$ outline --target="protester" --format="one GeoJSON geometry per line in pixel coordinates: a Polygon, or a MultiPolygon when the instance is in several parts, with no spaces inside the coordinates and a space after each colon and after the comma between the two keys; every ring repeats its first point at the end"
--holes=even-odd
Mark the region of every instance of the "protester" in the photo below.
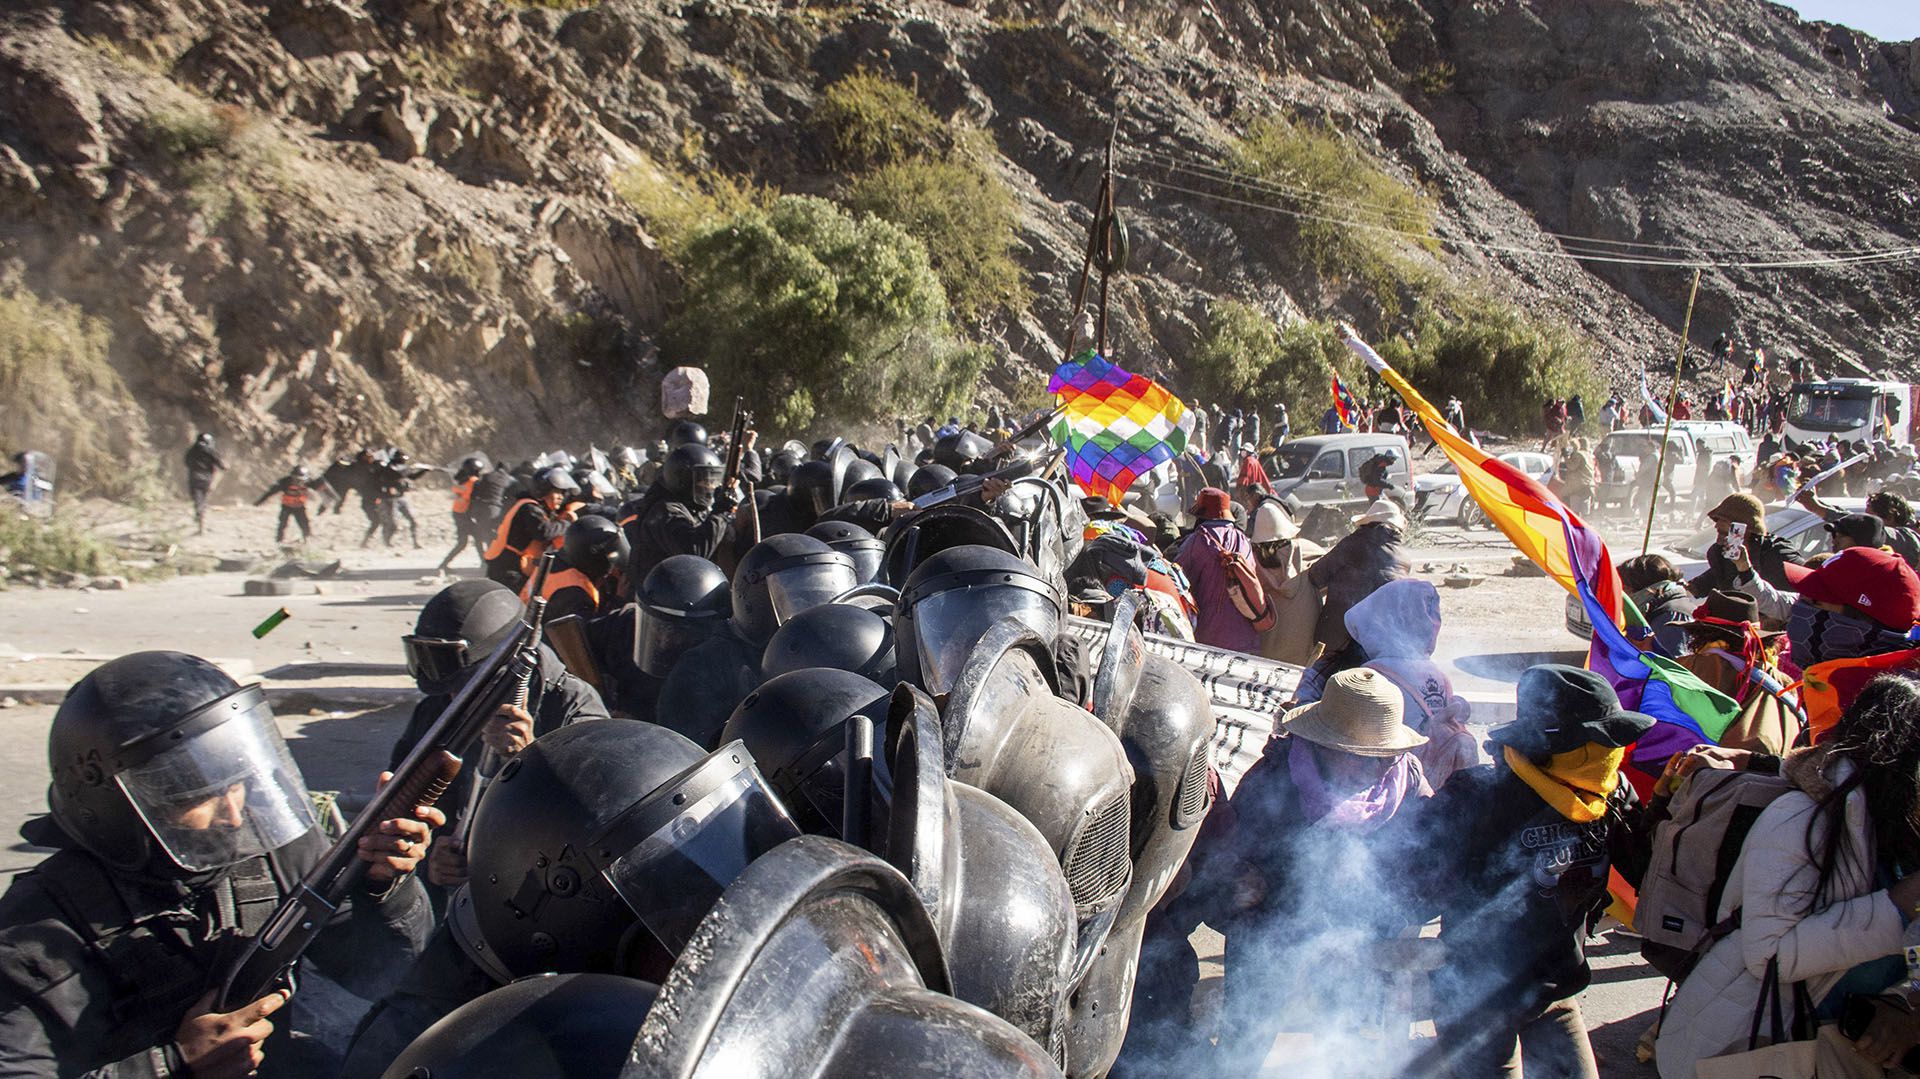
{"type": "Polygon", "coordinates": [[[1271,602],[1278,606],[1275,624],[1260,635],[1259,654],[1266,658],[1302,666],[1312,661],[1315,642],[1313,630],[1319,614],[1319,592],[1304,581],[1307,542],[1299,538],[1300,527],[1277,499],[1266,499],[1257,506],[1253,514],[1251,540],[1261,582],[1271,602]]]}
{"type": "Polygon", "coordinates": [[[1259,503],[1261,499],[1274,496],[1274,490],[1268,474],[1260,460],[1255,444],[1248,442],[1240,445],[1241,458],[1235,483],[1235,493],[1250,513],[1259,503]]]}
{"type": "MultiPolygon", "coordinates": [[[[1718,745],[1780,755],[1794,744],[1803,726],[1796,696],[1785,688],[1792,680],[1779,667],[1783,632],[1763,630],[1759,604],[1751,593],[1715,590],[1687,619],[1670,624],[1685,633],[1686,647],[1675,660],[1710,687],[1735,699],[1742,706],[1737,716],[1717,740],[1718,745]]],[[[1636,758],[1636,764],[1657,765],[1636,758]]]]}
{"type": "Polygon", "coordinates": [[[1793,1011],[1794,986],[1804,986],[1817,1012],[1816,1070],[1821,1077],[1879,1076],[1914,1040],[1910,1021],[1903,1044],[1875,1040],[1875,1051],[1865,1056],[1836,1028],[1837,1019],[1851,997],[1868,998],[1907,982],[1901,948],[1912,937],[1905,927],[1920,899],[1920,831],[1914,823],[1920,811],[1920,685],[1907,677],[1883,676],[1870,681],[1821,744],[1789,754],[1781,771],[1793,788],[1770,802],[1753,825],[1715,914],[1722,920],[1740,914],[1734,929],[1711,946],[1674,995],[1662,1023],[1656,1055],[1662,1079],[1692,1079],[1698,1060],[1747,1050],[1757,1001],[1766,981],[1777,981],[1786,1010],[1793,1011]]]}
{"type": "Polygon", "coordinates": [[[1411,564],[1404,543],[1406,519],[1398,504],[1384,497],[1371,503],[1365,512],[1353,519],[1354,529],[1308,569],[1307,581],[1324,595],[1324,602],[1314,636],[1327,653],[1341,651],[1351,642],[1344,621],[1348,610],[1385,583],[1411,575],[1411,564]]]}
{"type": "Polygon", "coordinates": [[[1639,609],[1646,623],[1645,628],[1629,625],[1629,636],[1638,636],[1643,650],[1655,650],[1671,658],[1685,651],[1685,632],[1675,624],[1690,618],[1697,604],[1688,594],[1678,570],[1662,555],[1646,554],[1629,559],[1617,568],[1630,601],[1639,609]]]}
{"type": "Polygon", "coordinates": [[[1344,621],[1353,640],[1367,658],[1364,666],[1380,673],[1403,694],[1403,711],[1407,724],[1428,740],[1416,751],[1432,789],[1439,789],[1454,772],[1480,762],[1477,740],[1464,724],[1469,714],[1467,703],[1453,693],[1451,680],[1443,667],[1432,659],[1441,631],[1440,598],[1430,581],[1402,578],[1385,584],[1348,610],[1344,621]]]}
{"type": "Polygon", "coordinates": [[[1707,568],[1687,583],[1687,589],[1699,598],[1716,589],[1727,590],[1739,587],[1733,582],[1737,572],[1725,549],[1734,524],[1744,525],[1746,532],[1744,544],[1749,558],[1761,577],[1777,590],[1793,591],[1786,567],[1800,565],[1800,557],[1789,544],[1767,531],[1765,508],[1756,496],[1740,491],[1727,496],[1706,514],[1714,526],[1716,539],[1707,552],[1707,568]]]}
{"type": "Polygon", "coordinates": [[[1359,669],[1333,675],[1321,700],[1287,711],[1261,758],[1244,776],[1232,799],[1234,826],[1222,864],[1232,880],[1225,930],[1226,1014],[1220,1044],[1227,1075],[1255,1072],[1280,1031],[1330,1027],[1384,980],[1353,969],[1359,940],[1384,941],[1407,927],[1402,909],[1380,882],[1403,869],[1398,833],[1385,828],[1410,803],[1431,794],[1414,751],[1427,740],[1403,722],[1401,693],[1377,670],[1359,669]],[[1332,964],[1357,977],[1323,978],[1332,964]]]}
{"type": "MultiPolygon", "coordinates": [[[[1175,560],[1189,580],[1197,609],[1194,629],[1197,642],[1238,652],[1257,653],[1261,641],[1252,619],[1239,610],[1228,591],[1236,580],[1232,565],[1236,563],[1245,566],[1249,575],[1254,575],[1252,545],[1245,533],[1232,522],[1232,504],[1225,490],[1210,486],[1202,490],[1189,510],[1199,523],[1183,543],[1175,560]]],[[[1265,597],[1247,597],[1249,601],[1265,597]]]]}
{"type": "Polygon", "coordinates": [[[1479,1077],[1515,1074],[1537,1075],[1597,1079],[1598,1072],[1576,996],[1592,981],[1584,946],[1590,922],[1607,905],[1608,868],[1623,858],[1633,859],[1631,831],[1611,823],[1634,810],[1634,795],[1619,773],[1628,746],[1654,725],[1651,717],[1621,708],[1614,690],[1599,673],[1550,663],[1527,669],[1516,688],[1516,719],[1489,734],[1500,755],[1494,763],[1456,773],[1443,791],[1414,810],[1409,845],[1423,856],[1406,859],[1394,877],[1414,922],[1439,914],[1446,962],[1433,976],[1432,997],[1439,1040],[1433,1051],[1447,1067],[1418,1067],[1405,1073],[1479,1077]]]}

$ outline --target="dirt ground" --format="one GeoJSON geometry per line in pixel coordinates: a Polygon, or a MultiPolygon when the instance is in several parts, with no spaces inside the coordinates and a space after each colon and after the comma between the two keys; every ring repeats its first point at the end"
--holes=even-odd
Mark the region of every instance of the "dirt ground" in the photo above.
{"type": "MultiPolygon", "coordinates": [[[[0,836],[44,808],[46,728],[63,687],[100,661],[141,648],[173,648],[215,658],[243,677],[259,676],[271,692],[283,731],[312,787],[365,795],[414,701],[397,646],[425,599],[445,583],[433,570],[452,540],[445,492],[427,491],[414,495],[422,547],[414,550],[403,527],[395,547],[358,547],[366,524],[356,504],[318,518],[315,542],[298,550],[274,547],[275,506],[216,505],[205,535],[195,535],[184,502],[136,511],[99,505],[67,507],[62,513],[93,522],[101,535],[132,545],[176,544],[183,551],[266,572],[290,556],[343,563],[338,577],[297,583],[292,597],[252,597],[242,594],[249,571],[229,571],[131,584],[125,591],[14,588],[0,592],[0,747],[0,836]],[[252,637],[251,628],[283,605],[293,617],[262,639],[252,637]]],[[[1513,681],[1526,666],[1544,659],[1579,662],[1581,645],[1563,627],[1564,592],[1541,576],[1505,576],[1515,552],[1498,533],[1438,525],[1415,534],[1415,567],[1440,588],[1444,623],[1443,656],[1481,724],[1499,721],[1511,707],[1513,681]]],[[[1653,1069],[1634,1060],[1633,1043],[1657,1012],[1663,983],[1637,960],[1636,941],[1616,929],[1594,943],[1596,982],[1582,999],[1605,1076],[1652,1076],[1653,1069]]],[[[1205,979],[1196,1016],[1208,1020],[1217,1000],[1221,939],[1204,928],[1194,939],[1205,979]]],[[[0,880],[32,865],[43,853],[15,839],[0,847],[0,880]]],[[[1293,1071],[1298,1051],[1282,1042],[1270,1064],[1277,1074],[1293,1071]]],[[[321,1024],[351,1022],[350,1003],[318,1013],[321,1024]]],[[[455,570],[477,574],[478,557],[468,551],[455,570]]],[[[1617,558],[1638,552],[1637,533],[1617,548],[1617,558]]]]}

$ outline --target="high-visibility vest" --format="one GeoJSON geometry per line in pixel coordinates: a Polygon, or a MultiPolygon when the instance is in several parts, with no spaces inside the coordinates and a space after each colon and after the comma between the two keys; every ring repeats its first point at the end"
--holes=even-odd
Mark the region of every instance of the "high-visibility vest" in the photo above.
{"type": "MultiPolygon", "coordinates": [[[[595,610],[599,607],[600,593],[592,578],[575,568],[569,567],[549,573],[542,590],[542,598],[550,600],[559,591],[569,587],[578,587],[586,592],[595,610]]],[[[532,583],[530,579],[522,588],[520,596],[523,603],[530,601],[532,583]]]]}
{"type": "MultiPolygon", "coordinates": [[[[526,548],[514,548],[510,546],[508,538],[512,525],[521,509],[529,504],[542,505],[537,499],[523,498],[513,504],[501,519],[494,538],[482,557],[490,562],[511,551],[518,555],[519,573],[530,576],[534,567],[548,548],[561,549],[564,544],[564,534],[549,540],[538,537],[528,542],[526,548]]],[[[557,515],[561,519],[571,519],[585,503],[570,503],[557,515]]]]}
{"type": "Polygon", "coordinates": [[[473,490],[477,477],[471,477],[461,483],[454,485],[453,492],[452,512],[458,514],[465,514],[471,507],[473,490]]]}
{"type": "Polygon", "coordinates": [[[309,490],[305,484],[288,484],[282,491],[280,501],[281,506],[287,508],[304,508],[308,502],[309,490]]]}

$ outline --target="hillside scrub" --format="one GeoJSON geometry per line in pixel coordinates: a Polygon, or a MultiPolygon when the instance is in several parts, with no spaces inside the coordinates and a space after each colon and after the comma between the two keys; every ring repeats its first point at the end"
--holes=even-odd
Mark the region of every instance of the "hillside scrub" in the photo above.
{"type": "Polygon", "coordinates": [[[920,243],[897,226],[870,215],[855,216],[829,202],[809,196],[782,196],[765,209],[756,207],[697,227],[686,243],[682,263],[685,303],[669,330],[677,349],[706,366],[719,401],[740,393],[761,402],[778,401],[766,411],[773,426],[794,431],[806,430],[816,419],[852,422],[947,409],[971,393],[985,362],[983,350],[962,344],[949,329],[945,294],[920,243]]]}
{"type": "Polygon", "coordinates": [[[96,576],[121,572],[120,564],[112,549],[80,527],[67,523],[42,520],[24,515],[9,508],[0,508],[0,564],[4,564],[12,575],[18,576],[29,567],[41,574],[69,574],[96,576]]]}
{"type": "Polygon", "coordinates": [[[947,125],[921,101],[911,88],[864,69],[827,86],[813,110],[812,121],[824,134],[829,154],[836,166],[849,173],[919,157],[943,155],[953,144],[947,125]]]}
{"type": "Polygon", "coordinates": [[[916,158],[885,165],[854,180],[847,201],[853,209],[895,223],[922,242],[945,289],[954,317],[970,323],[991,310],[1023,308],[1027,297],[1021,270],[1010,255],[1018,219],[1015,202],[1003,183],[972,161],[916,158]]]}
{"type": "Polygon", "coordinates": [[[1386,342],[1380,351],[1437,407],[1450,395],[1460,398],[1471,426],[1482,430],[1533,431],[1538,427],[1543,400],[1579,393],[1597,405],[1607,390],[1593,363],[1591,343],[1563,324],[1535,318],[1504,302],[1482,294],[1470,293],[1452,299],[1453,312],[1430,308],[1417,319],[1409,341],[1400,337],[1386,342]]]}
{"type": "Polygon", "coordinates": [[[11,450],[34,449],[51,453],[60,465],[59,483],[64,491],[113,493],[107,488],[130,472],[123,463],[136,456],[134,448],[145,442],[146,428],[127,386],[107,358],[113,337],[106,324],[69,303],[44,299],[15,283],[0,282],[0,442],[11,450]]]}
{"type": "Polygon", "coordinates": [[[1181,368],[1183,392],[1213,408],[1270,410],[1276,402],[1283,402],[1299,421],[1318,416],[1329,404],[1331,379],[1335,372],[1352,384],[1358,368],[1331,319],[1296,321],[1280,328],[1258,307],[1238,300],[1217,300],[1209,307],[1209,327],[1181,368]]]}

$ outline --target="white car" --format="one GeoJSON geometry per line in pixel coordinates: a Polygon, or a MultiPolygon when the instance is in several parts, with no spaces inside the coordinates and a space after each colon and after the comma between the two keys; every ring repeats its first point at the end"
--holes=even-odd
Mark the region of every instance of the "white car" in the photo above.
{"type": "MultiPolygon", "coordinates": [[[[1767,532],[1784,540],[1798,557],[1807,558],[1832,549],[1833,536],[1822,527],[1824,521],[1820,516],[1802,507],[1796,506],[1771,508],[1765,519],[1767,532]]],[[[1680,573],[1683,580],[1691,580],[1707,567],[1707,549],[1716,539],[1716,530],[1709,522],[1687,538],[1669,547],[1657,548],[1648,552],[1666,557],[1680,573]]],[[[1565,621],[1568,632],[1584,640],[1591,638],[1592,628],[1582,603],[1577,596],[1569,594],[1565,606],[1565,621]]],[[[1865,513],[1865,499],[1839,498],[1825,501],[1846,513],[1865,513]]],[[[1616,566],[1626,560],[1626,556],[1616,553],[1614,558],[1616,566]]]]}
{"type": "MultiPolygon", "coordinates": [[[[1413,516],[1428,522],[1447,520],[1457,521],[1463,528],[1482,527],[1489,523],[1478,505],[1468,496],[1453,464],[1449,462],[1438,469],[1415,477],[1413,481],[1413,516]]],[[[1510,452],[1498,455],[1499,459],[1539,482],[1545,483],[1553,470],[1554,462],[1549,454],[1534,452],[1510,452]]]]}

